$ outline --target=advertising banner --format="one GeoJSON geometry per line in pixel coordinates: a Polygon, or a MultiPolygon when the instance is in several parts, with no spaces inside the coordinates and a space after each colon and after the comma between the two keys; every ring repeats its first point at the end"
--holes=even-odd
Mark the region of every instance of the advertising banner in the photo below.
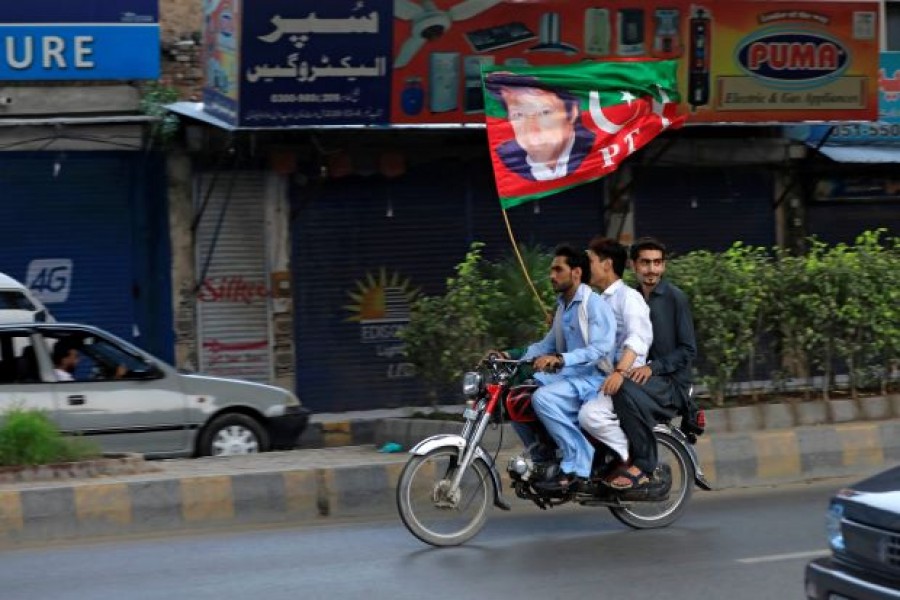
{"type": "Polygon", "coordinates": [[[0,64],[0,81],[157,79],[160,73],[160,37],[157,0],[83,0],[76,2],[61,0],[31,0],[27,2],[0,2],[0,38],[3,42],[0,64]]]}
{"type": "Polygon", "coordinates": [[[264,3],[243,3],[239,0],[205,0],[205,35],[207,81],[204,96],[205,109],[228,122],[254,127],[276,127],[299,125],[387,124],[389,120],[392,0],[345,0],[325,3],[308,0],[271,0],[264,3]]]}
{"type": "MultiPolygon", "coordinates": [[[[677,60],[682,107],[691,113],[688,123],[795,123],[814,120],[872,120],[876,119],[879,15],[877,1],[747,0],[620,0],[600,6],[590,0],[330,0],[269,0],[264,3],[247,3],[240,23],[236,93],[239,108],[229,123],[251,126],[308,126],[338,124],[422,125],[484,122],[481,76],[482,66],[554,66],[590,61],[677,60]]],[[[232,12],[241,12],[238,0],[205,0],[208,7],[228,4],[232,12]]],[[[212,112],[226,103],[215,89],[208,89],[212,112]]]]}
{"type": "Polygon", "coordinates": [[[900,145],[900,52],[885,52],[880,55],[878,82],[878,121],[867,123],[843,123],[832,125],[797,126],[792,127],[790,133],[792,138],[812,144],[818,144],[824,140],[828,146],[847,145],[900,145]]]}

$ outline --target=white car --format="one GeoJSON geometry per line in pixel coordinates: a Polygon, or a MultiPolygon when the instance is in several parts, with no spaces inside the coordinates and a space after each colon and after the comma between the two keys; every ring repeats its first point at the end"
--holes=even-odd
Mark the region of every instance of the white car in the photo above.
{"type": "Polygon", "coordinates": [[[73,324],[21,323],[0,325],[0,413],[13,407],[45,410],[63,433],[84,436],[99,443],[104,452],[137,452],[149,457],[243,454],[293,448],[308,422],[309,414],[294,394],[282,388],[244,381],[184,373],[111,334],[92,326],[73,324]],[[70,355],[74,349],[78,360],[74,361],[70,355]]]}
{"type": "Polygon", "coordinates": [[[43,322],[53,322],[53,318],[38,298],[24,285],[10,276],[0,273],[0,323],[43,322]]]}

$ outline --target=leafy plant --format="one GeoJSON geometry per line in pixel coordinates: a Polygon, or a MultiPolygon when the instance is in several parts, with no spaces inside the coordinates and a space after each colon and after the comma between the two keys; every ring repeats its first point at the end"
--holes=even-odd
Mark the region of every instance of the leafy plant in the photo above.
{"type": "Polygon", "coordinates": [[[166,86],[158,82],[149,82],[143,88],[140,103],[140,109],[143,114],[157,118],[152,130],[151,137],[163,143],[172,139],[178,131],[180,124],[179,117],[167,109],[166,105],[174,103],[179,99],[177,90],[166,86]]]}
{"type": "Polygon", "coordinates": [[[27,410],[18,407],[7,410],[0,426],[0,466],[22,466],[74,461],[101,455],[99,448],[94,444],[82,439],[64,437],[55,425],[43,411],[27,410]]]}
{"type": "Polygon", "coordinates": [[[486,307],[503,301],[498,282],[483,276],[481,268],[481,250],[484,244],[474,241],[462,262],[456,266],[456,276],[447,279],[447,293],[442,296],[424,296],[415,301],[411,308],[410,322],[399,334],[406,344],[406,354],[428,386],[430,402],[435,403],[442,391],[458,383],[463,373],[475,363],[489,346],[491,341],[488,334],[490,326],[486,307]]]}

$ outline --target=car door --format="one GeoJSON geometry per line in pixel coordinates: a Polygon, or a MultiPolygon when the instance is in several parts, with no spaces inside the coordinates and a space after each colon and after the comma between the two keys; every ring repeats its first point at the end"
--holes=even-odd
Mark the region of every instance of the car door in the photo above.
{"type": "Polygon", "coordinates": [[[137,452],[149,455],[166,455],[183,454],[189,451],[189,432],[186,426],[186,402],[174,371],[152,366],[148,356],[142,356],[113,336],[91,330],[44,327],[41,331],[47,347],[51,349],[61,342],[77,348],[79,354],[78,365],[72,369],[73,381],[59,380],[53,384],[60,427],[67,432],[80,434],[97,441],[106,452],[137,452]]]}
{"type": "Polygon", "coordinates": [[[9,410],[16,408],[45,411],[58,424],[54,386],[48,373],[49,363],[45,362],[42,370],[39,354],[34,351],[38,347],[34,345],[35,339],[29,330],[6,329],[0,332],[0,421],[9,410]]]}

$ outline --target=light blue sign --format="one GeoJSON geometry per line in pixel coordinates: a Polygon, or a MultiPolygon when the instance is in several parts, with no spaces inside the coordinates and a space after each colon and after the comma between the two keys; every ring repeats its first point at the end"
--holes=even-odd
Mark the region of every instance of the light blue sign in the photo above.
{"type": "Polygon", "coordinates": [[[879,121],[869,123],[837,123],[832,126],[828,125],[798,126],[789,128],[789,137],[812,144],[819,144],[824,138],[826,145],[900,145],[900,52],[881,52],[879,64],[879,121]],[[828,136],[828,130],[834,128],[828,136]]]}
{"type": "Polygon", "coordinates": [[[0,81],[158,79],[160,72],[160,48],[159,25],[155,23],[125,23],[121,24],[82,24],[24,25],[0,24],[0,39],[4,40],[0,53],[0,81]]]}

